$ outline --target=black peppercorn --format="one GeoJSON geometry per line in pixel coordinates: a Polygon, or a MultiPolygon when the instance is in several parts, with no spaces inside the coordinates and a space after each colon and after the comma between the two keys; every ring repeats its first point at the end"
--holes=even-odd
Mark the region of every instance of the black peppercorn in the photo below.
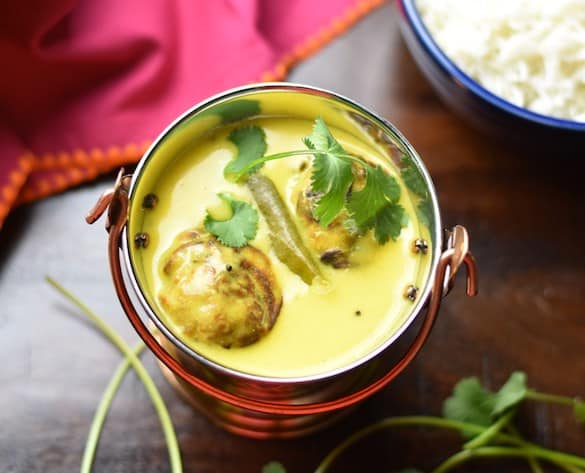
{"type": "Polygon", "coordinates": [[[158,198],[155,194],[151,193],[150,193],[146,195],[145,196],[143,200],[142,207],[145,209],[153,209],[158,203],[158,198]]]}
{"type": "Polygon", "coordinates": [[[137,249],[138,248],[146,248],[148,245],[149,241],[149,237],[147,233],[143,232],[141,233],[137,233],[134,238],[134,243],[137,249]]]}

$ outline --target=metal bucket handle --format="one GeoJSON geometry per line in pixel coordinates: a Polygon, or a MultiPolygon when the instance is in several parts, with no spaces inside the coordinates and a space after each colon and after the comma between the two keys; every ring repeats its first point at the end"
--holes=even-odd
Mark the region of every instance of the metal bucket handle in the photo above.
{"type": "Polygon", "coordinates": [[[267,414],[294,415],[309,415],[337,410],[359,402],[379,391],[403,371],[419,352],[427,338],[437,315],[443,295],[452,287],[455,275],[461,266],[465,265],[467,276],[466,289],[469,296],[477,294],[477,281],[475,260],[469,250],[467,230],[461,226],[454,227],[448,240],[448,246],[441,255],[437,268],[426,316],[419,332],[407,351],[395,366],[373,383],[355,392],[335,400],[310,404],[298,405],[254,400],[227,392],[214,386],[186,371],[157,341],[135,309],[124,283],[120,259],[120,246],[121,238],[128,216],[130,177],[121,169],[113,190],[106,191],[86,217],[87,223],[94,223],[108,209],[106,229],[109,233],[108,251],[110,267],[114,285],[121,304],[131,324],[147,346],[166,367],[185,381],[210,396],[237,407],[267,414]]]}

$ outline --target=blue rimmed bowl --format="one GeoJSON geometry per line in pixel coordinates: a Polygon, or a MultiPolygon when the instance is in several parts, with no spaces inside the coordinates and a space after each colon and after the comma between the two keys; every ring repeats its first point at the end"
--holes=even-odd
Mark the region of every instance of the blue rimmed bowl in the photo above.
{"type": "Polygon", "coordinates": [[[426,77],[440,98],[462,118],[477,128],[503,140],[527,147],[531,150],[543,149],[560,151],[566,154],[585,156],[585,123],[543,115],[515,105],[492,93],[460,69],[443,51],[435,41],[423,21],[415,4],[415,0],[395,0],[400,13],[400,30],[406,44],[419,68],[426,77]]]}

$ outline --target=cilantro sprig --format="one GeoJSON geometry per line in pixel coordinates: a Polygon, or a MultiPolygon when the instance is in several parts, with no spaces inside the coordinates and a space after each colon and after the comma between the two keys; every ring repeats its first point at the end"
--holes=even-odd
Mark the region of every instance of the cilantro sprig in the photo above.
{"type": "MultiPolygon", "coordinates": [[[[544,471],[541,462],[547,462],[566,472],[575,473],[585,473],[585,458],[556,450],[545,448],[523,438],[513,424],[513,420],[521,403],[529,400],[572,407],[577,421],[585,425],[585,402],[579,399],[541,392],[528,388],[526,374],[522,372],[514,372],[503,386],[496,393],[489,390],[475,377],[462,379],[454,388],[451,396],[443,404],[443,417],[427,416],[404,416],[387,418],[372,424],[353,434],[330,452],[317,467],[314,473],[325,473],[344,452],[357,442],[374,433],[391,428],[418,427],[435,428],[460,432],[466,439],[472,438],[464,444],[461,450],[453,454],[430,472],[443,473],[456,469],[465,463],[481,459],[524,459],[533,473],[540,473],[544,471]]],[[[404,468],[399,473],[423,473],[420,469],[413,468],[404,468]]],[[[285,469],[278,469],[278,473],[284,473],[285,469]]]]}
{"type": "Polygon", "coordinates": [[[348,155],[333,136],[322,119],[318,118],[314,125],[312,134],[303,140],[309,151],[314,155],[313,170],[311,178],[311,186],[314,191],[324,193],[319,199],[313,213],[323,226],[329,225],[343,209],[346,203],[346,197],[348,190],[354,179],[351,161],[340,156],[348,155]]]}
{"type": "MultiPolygon", "coordinates": [[[[342,453],[354,443],[369,434],[388,428],[415,426],[422,426],[459,431],[468,440],[460,451],[452,455],[431,472],[442,473],[453,470],[462,464],[473,460],[485,458],[495,459],[516,458],[525,459],[533,472],[542,472],[541,461],[548,462],[564,470],[577,473],[585,471],[585,458],[542,447],[523,438],[513,424],[513,420],[521,403],[528,400],[562,405],[572,407],[577,422],[585,424],[585,403],[581,399],[539,392],[528,387],[526,374],[522,372],[514,372],[503,386],[497,391],[493,392],[485,388],[476,377],[462,379],[454,388],[452,395],[443,403],[443,417],[421,416],[397,417],[388,418],[371,425],[353,435],[330,453],[321,463],[314,473],[324,473],[342,453]]],[[[421,472],[415,469],[409,468],[400,473],[421,472]]]]}
{"type": "Polygon", "coordinates": [[[228,204],[232,213],[230,217],[224,220],[219,220],[213,217],[208,210],[204,222],[204,227],[210,233],[216,236],[222,244],[235,248],[242,247],[255,238],[258,226],[258,213],[249,203],[234,199],[228,193],[219,193],[218,197],[228,204]]]}
{"type": "Polygon", "coordinates": [[[375,239],[381,244],[397,239],[408,220],[407,213],[399,203],[401,191],[400,186],[394,177],[385,173],[381,166],[371,164],[361,158],[348,153],[335,138],[321,117],[315,120],[311,134],[303,139],[306,149],[289,151],[265,155],[266,144],[264,131],[258,126],[248,126],[234,130],[228,138],[236,145],[238,152],[235,159],[226,166],[224,174],[235,182],[241,181],[259,169],[268,161],[302,155],[313,155],[313,168],[311,178],[312,189],[321,194],[316,203],[314,214],[322,226],[326,227],[339,215],[346,210],[360,231],[364,232],[373,228],[375,239]],[[364,187],[360,191],[349,192],[356,178],[353,163],[365,169],[366,179],[364,187]]]}
{"type": "Polygon", "coordinates": [[[153,404],[160,421],[166,442],[170,463],[170,472],[175,473],[183,473],[181,455],[177,436],[165,402],[151,377],[140,360],[139,355],[145,346],[141,341],[132,349],[116,331],[79,299],[55,280],[47,275],[46,279],[49,284],[81,311],[82,315],[86,317],[111,344],[120,351],[124,358],[113,375],[103,395],[95,413],[84,450],[80,469],[80,473],[91,473],[93,464],[104,422],[116,393],[125,375],[130,368],[134,370],[142,383],[153,404]]]}

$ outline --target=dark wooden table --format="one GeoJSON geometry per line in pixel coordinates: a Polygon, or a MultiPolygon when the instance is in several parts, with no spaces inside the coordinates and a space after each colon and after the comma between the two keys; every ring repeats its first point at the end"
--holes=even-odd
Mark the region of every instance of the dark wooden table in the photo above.
{"type": "MultiPolygon", "coordinates": [[[[585,396],[585,197],[582,191],[585,160],[567,160],[553,153],[543,157],[516,150],[476,132],[444,108],[416,68],[399,37],[394,12],[388,5],[374,13],[350,32],[297,68],[289,79],[333,89],[369,105],[398,126],[423,157],[435,181],[445,224],[463,223],[472,235],[472,248],[480,265],[481,293],[476,299],[466,298],[461,284],[445,302],[437,324],[420,356],[395,383],[366,402],[343,422],[308,438],[286,441],[255,441],[225,433],[186,406],[168,386],[149,354],[144,360],[167,401],[179,438],[186,472],[257,472],[270,460],[281,460],[290,472],[311,472],[328,451],[356,429],[384,416],[414,414],[439,414],[442,402],[460,377],[476,375],[489,386],[497,389],[513,370],[526,370],[531,387],[569,395],[585,396]]],[[[55,292],[44,281],[44,275],[52,275],[90,305],[129,340],[136,340],[115,298],[106,261],[106,235],[101,225],[90,227],[83,222],[84,213],[111,182],[110,178],[16,210],[0,234],[0,472],[76,472],[91,419],[103,390],[121,356],[55,292]]],[[[95,472],[166,472],[169,468],[164,440],[153,408],[137,378],[132,373],[126,377],[108,419],[95,463],[95,472]]],[[[412,464],[429,471],[458,441],[454,436],[418,429],[377,435],[352,450],[332,471],[395,471],[412,464]]],[[[538,442],[584,455],[585,437],[568,410],[533,404],[522,410],[522,428],[538,442]]],[[[490,466],[468,466],[466,471],[525,471],[525,464],[509,462],[490,466]]]]}

